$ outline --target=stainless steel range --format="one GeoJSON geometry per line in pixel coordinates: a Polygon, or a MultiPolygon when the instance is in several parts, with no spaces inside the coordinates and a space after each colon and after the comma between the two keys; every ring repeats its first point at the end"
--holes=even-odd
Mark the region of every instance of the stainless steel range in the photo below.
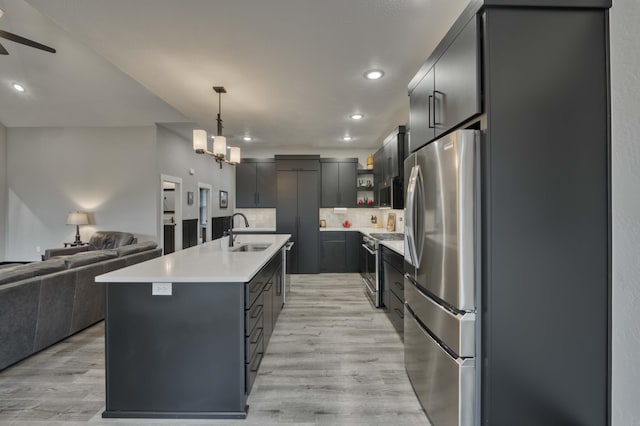
{"type": "Polygon", "coordinates": [[[380,258],[379,240],[395,240],[399,241],[404,239],[404,234],[400,233],[373,233],[369,235],[363,235],[362,239],[363,261],[361,274],[363,279],[365,292],[376,308],[382,308],[380,278],[380,258]]]}

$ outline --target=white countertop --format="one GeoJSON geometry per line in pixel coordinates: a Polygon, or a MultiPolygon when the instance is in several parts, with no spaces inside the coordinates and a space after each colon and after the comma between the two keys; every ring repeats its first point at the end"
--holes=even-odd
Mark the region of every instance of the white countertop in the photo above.
{"type": "Polygon", "coordinates": [[[258,232],[271,232],[275,233],[277,228],[273,227],[274,228],[268,227],[239,227],[235,228],[234,226],[233,231],[234,233],[243,234],[248,234],[258,232]]]}
{"type": "Polygon", "coordinates": [[[291,238],[290,234],[243,234],[238,236],[235,243],[235,247],[247,243],[271,243],[270,247],[263,251],[253,252],[232,252],[218,239],[138,264],[107,273],[96,277],[95,282],[112,283],[168,282],[202,282],[206,283],[229,282],[248,282],[285,244],[291,238]]]}
{"type": "Polygon", "coordinates": [[[396,241],[398,240],[381,240],[380,239],[379,244],[389,248],[394,251],[400,255],[404,257],[404,240],[396,241]]]}

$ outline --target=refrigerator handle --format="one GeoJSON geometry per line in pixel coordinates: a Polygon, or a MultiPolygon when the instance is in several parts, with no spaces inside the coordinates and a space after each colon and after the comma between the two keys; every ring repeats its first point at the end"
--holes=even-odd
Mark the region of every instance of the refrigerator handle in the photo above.
{"type": "Polygon", "coordinates": [[[409,256],[407,260],[414,266],[418,267],[419,260],[416,255],[415,232],[415,198],[417,189],[417,185],[416,185],[420,171],[419,166],[413,166],[411,172],[407,189],[406,221],[405,234],[409,256]]]}

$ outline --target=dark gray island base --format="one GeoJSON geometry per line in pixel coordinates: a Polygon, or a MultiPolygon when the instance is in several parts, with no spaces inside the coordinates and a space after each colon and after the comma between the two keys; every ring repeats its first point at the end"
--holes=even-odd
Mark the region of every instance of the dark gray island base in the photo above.
{"type": "Polygon", "coordinates": [[[276,320],[283,305],[282,255],[279,249],[261,270],[248,282],[173,282],[171,296],[152,295],[152,282],[106,283],[106,304],[105,336],[106,356],[106,410],[102,413],[102,418],[181,418],[185,419],[212,418],[246,418],[248,408],[246,402],[276,320]]]}

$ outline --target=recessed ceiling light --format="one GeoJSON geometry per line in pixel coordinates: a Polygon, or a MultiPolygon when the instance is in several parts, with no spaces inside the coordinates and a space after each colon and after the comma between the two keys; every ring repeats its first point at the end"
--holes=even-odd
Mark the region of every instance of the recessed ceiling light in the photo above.
{"type": "Polygon", "coordinates": [[[21,92],[25,92],[25,88],[21,85],[17,83],[13,83],[12,86],[16,91],[21,92]]]}
{"type": "Polygon", "coordinates": [[[364,77],[371,80],[376,80],[382,78],[384,75],[384,71],[378,69],[374,69],[365,72],[364,77]]]}
{"type": "Polygon", "coordinates": [[[344,141],[348,141],[352,140],[352,137],[351,136],[345,136],[342,138],[344,141]]]}
{"type": "Polygon", "coordinates": [[[252,141],[253,139],[252,137],[248,136],[244,136],[243,139],[245,141],[252,141]]]}
{"type": "Polygon", "coordinates": [[[364,115],[362,114],[357,113],[350,116],[350,118],[354,120],[360,120],[364,118],[364,115]]]}

